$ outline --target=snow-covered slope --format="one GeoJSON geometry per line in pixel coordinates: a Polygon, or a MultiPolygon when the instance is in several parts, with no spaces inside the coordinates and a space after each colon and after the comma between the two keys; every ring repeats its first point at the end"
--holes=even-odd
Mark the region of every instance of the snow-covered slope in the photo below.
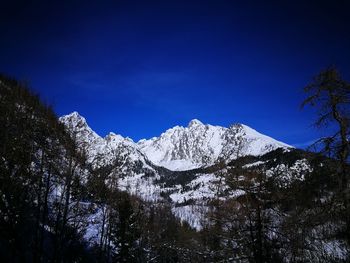
{"type": "Polygon", "coordinates": [[[140,150],[154,163],[172,170],[186,170],[211,165],[220,160],[228,161],[246,155],[261,155],[278,148],[291,148],[291,146],[275,140],[272,138],[262,134],[247,126],[242,124],[235,124],[228,128],[219,126],[205,125],[198,120],[193,119],[187,127],[176,126],[168,130],[160,135],[149,140],[142,140],[137,143],[140,150]]]}

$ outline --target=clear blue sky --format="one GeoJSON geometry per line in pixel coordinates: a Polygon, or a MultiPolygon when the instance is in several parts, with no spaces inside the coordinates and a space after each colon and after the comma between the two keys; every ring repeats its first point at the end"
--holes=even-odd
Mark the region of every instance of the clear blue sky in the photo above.
{"type": "Polygon", "coordinates": [[[320,136],[310,126],[314,116],[311,110],[300,111],[300,104],[304,96],[301,89],[322,69],[333,64],[339,68],[345,79],[350,80],[350,11],[348,1],[226,1],[222,0],[200,1],[30,1],[2,0],[0,12],[0,71],[23,80],[28,80],[45,101],[52,104],[59,116],[76,110],[86,117],[91,127],[103,136],[112,131],[137,140],[157,136],[166,129],[176,125],[186,125],[194,117],[205,123],[227,126],[233,123],[240,122],[287,143],[300,146],[320,136]]]}

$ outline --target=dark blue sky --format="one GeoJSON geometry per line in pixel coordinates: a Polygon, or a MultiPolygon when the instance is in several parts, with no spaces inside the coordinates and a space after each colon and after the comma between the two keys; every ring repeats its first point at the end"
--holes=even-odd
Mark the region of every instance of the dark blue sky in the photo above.
{"type": "Polygon", "coordinates": [[[102,136],[111,131],[136,139],[157,136],[166,129],[178,124],[185,126],[194,117],[206,123],[226,126],[238,122],[246,124],[261,132],[293,145],[302,145],[320,136],[310,125],[315,116],[311,110],[300,111],[300,104],[304,96],[302,89],[319,71],[332,64],[338,67],[345,79],[350,80],[350,5],[343,1],[231,1],[216,0],[208,1],[27,1],[3,0],[0,12],[0,71],[23,80],[27,80],[46,102],[53,104],[58,116],[76,110],[86,117],[91,127],[102,136]]]}

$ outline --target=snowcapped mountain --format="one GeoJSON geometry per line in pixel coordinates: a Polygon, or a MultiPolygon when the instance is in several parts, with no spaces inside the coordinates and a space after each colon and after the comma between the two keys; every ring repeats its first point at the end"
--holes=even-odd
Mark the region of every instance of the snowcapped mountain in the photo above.
{"type": "MultiPolygon", "coordinates": [[[[88,125],[84,117],[80,116],[76,111],[59,119],[66,126],[71,134],[76,140],[80,149],[85,152],[92,169],[107,168],[110,179],[117,179],[117,187],[150,202],[166,201],[172,204],[172,212],[196,229],[200,229],[200,220],[207,202],[215,198],[222,198],[237,197],[246,193],[242,190],[228,187],[226,180],[221,174],[230,169],[230,162],[244,156],[250,156],[241,168],[250,169],[260,165],[271,176],[276,175],[275,168],[284,169],[288,178],[277,179],[281,181],[281,185],[286,185],[290,182],[303,179],[296,162],[285,164],[275,163],[276,157],[267,157],[271,152],[274,156],[288,153],[292,147],[262,134],[243,124],[235,124],[228,128],[201,123],[198,119],[192,120],[187,127],[176,126],[166,131],[159,136],[146,140],[141,140],[136,143],[132,140],[113,133],[109,134],[103,138],[93,131],[88,125]],[[221,166],[222,161],[227,165],[221,166]]],[[[308,166],[306,162],[304,171],[308,171],[308,166]]]]}
{"type": "Polygon", "coordinates": [[[187,127],[177,126],[167,130],[158,137],[155,137],[148,140],[143,139],[136,143],[130,138],[125,138],[120,135],[111,132],[103,139],[89,127],[84,117],[80,116],[76,111],[70,114],[62,117],[59,120],[72,132],[77,139],[79,144],[84,148],[87,153],[89,162],[99,166],[112,162],[117,154],[122,155],[130,160],[142,160],[143,162],[147,159],[158,166],[162,166],[170,170],[188,170],[211,165],[220,160],[230,161],[239,157],[249,155],[259,156],[278,148],[291,148],[291,146],[264,135],[245,125],[241,124],[235,124],[228,128],[206,124],[195,119],[191,121],[187,127]]]}
{"type": "Polygon", "coordinates": [[[187,127],[177,126],[167,130],[158,137],[155,137],[148,140],[143,139],[136,143],[132,140],[113,133],[108,134],[105,138],[101,137],[92,130],[88,125],[84,117],[80,116],[76,111],[71,114],[61,117],[60,121],[65,124],[68,129],[73,132],[79,143],[87,153],[89,162],[97,166],[105,165],[114,161],[117,155],[122,155],[125,160],[132,161],[141,161],[144,163],[150,161],[157,166],[161,166],[173,171],[183,171],[212,165],[221,160],[228,161],[247,155],[259,156],[278,148],[283,148],[287,149],[292,147],[260,133],[245,125],[241,124],[234,124],[228,128],[204,124],[197,119],[191,120],[187,127]]]}
{"type": "Polygon", "coordinates": [[[149,140],[142,140],[137,143],[140,150],[156,165],[165,167],[171,170],[187,170],[211,165],[220,160],[230,161],[239,157],[249,155],[261,155],[278,148],[291,148],[291,146],[275,140],[270,137],[266,136],[243,124],[235,124],[228,128],[204,124],[198,120],[194,119],[189,123],[187,127],[176,126],[163,133],[158,137],[153,138],[149,140]]]}

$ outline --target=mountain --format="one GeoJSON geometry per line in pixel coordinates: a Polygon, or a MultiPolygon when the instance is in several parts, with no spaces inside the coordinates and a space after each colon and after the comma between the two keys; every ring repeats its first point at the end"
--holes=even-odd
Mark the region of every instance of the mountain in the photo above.
{"type": "Polygon", "coordinates": [[[142,140],[137,143],[140,150],[156,165],[165,167],[171,170],[187,170],[212,165],[220,160],[229,161],[243,156],[250,155],[258,156],[279,148],[283,148],[287,149],[292,147],[284,143],[275,140],[270,137],[266,136],[243,124],[234,124],[228,128],[204,124],[198,120],[194,119],[189,123],[187,127],[176,126],[168,130],[157,137],[147,140],[142,140]]]}
{"type": "Polygon", "coordinates": [[[200,229],[204,211],[202,207],[215,198],[226,198],[244,195],[244,191],[238,188],[228,187],[228,183],[222,174],[229,169],[232,161],[238,160],[245,169],[249,169],[263,166],[267,173],[273,174],[275,170],[268,169],[284,169],[288,178],[281,178],[279,183],[287,185],[295,180],[299,180],[299,172],[307,172],[309,168],[307,161],[302,159],[286,164],[273,162],[272,157],[265,159],[266,155],[277,151],[278,156],[291,151],[293,147],[262,134],[243,124],[235,124],[228,128],[204,124],[198,120],[192,120],[187,127],[176,126],[166,131],[159,136],[146,140],[141,140],[136,143],[131,139],[112,133],[103,138],[97,134],[90,128],[85,119],[76,112],[60,117],[60,122],[64,124],[77,142],[79,147],[86,153],[88,164],[89,162],[94,170],[102,167],[109,167],[109,177],[117,179],[117,187],[150,202],[165,201],[171,203],[173,213],[182,220],[187,222],[196,229],[200,229]]]}
{"type": "Polygon", "coordinates": [[[116,181],[117,188],[153,204],[162,203],[168,203],[173,214],[183,222],[187,222],[194,229],[201,230],[209,208],[212,202],[218,199],[223,200],[236,199],[246,195],[247,185],[252,185],[253,189],[259,180],[254,172],[258,170],[274,181],[275,185],[281,189],[286,189],[296,183],[302,182],[313,170],[304,152],[262,134],[244,124],[234,124],[228,128],[204,124],[198,120],[192,120],[187,127],[176,126],[166,131],[157,137],[137,142],[112,132],[103,138],[91,129],[83,117],[74,112],[59,119],[67,128],[72,137],[76,139],[79,148],[86,153],[87,161],[93,169],[106,168],[110,181],[116,181]]]}
{"type": "Polygon", "coordinates": [[[79,142],[88,154],[88,160],[96,165],[100,165],[113,162],[117,154],[122,155],[127,159],[134,162],[138,160],[144,163],[148,161],[157,166],[161,166],[174,171],[183,171],[203,167],[208,167],[222,160],[229,161],[248,155],[258,156],[279,148],[288,149],[293,147],[264,135],[245,125],[241,124],[234,124],[228,128],[204,124],[197,119],[191,120],[187,127],[177,126],[167,130],[158,137],[155,137],[148,140],[144,139],[136,143],[129,138],[124,138],[120,135],[112,133],[103,138],[96,134],[88,125],[84,117],[80,116],[76,111],[71,114],[61,117],[60,121],[65,124],[68,129],[74,133],[79,142]],[[98,157],[102,157],[97,164],[95,161],[98,157]]]}

